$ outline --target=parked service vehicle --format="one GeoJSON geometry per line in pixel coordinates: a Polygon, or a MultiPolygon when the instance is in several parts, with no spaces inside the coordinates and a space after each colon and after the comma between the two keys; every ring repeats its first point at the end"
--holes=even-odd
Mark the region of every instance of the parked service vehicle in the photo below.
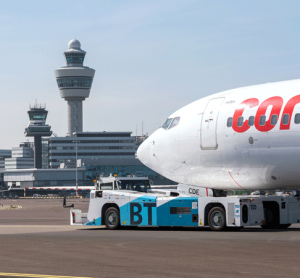
{"type": "Polygon", "coordinates": [[[70,215],[70,225],[88,225],[97,226],[104,225],[109,229],[116,229],[123,226],[171,226],[200,227],[209,226],[211,230],[218,231],[225,229],[227,227],[235,229],[240,229],[246,226],[255,226],[259,225],[265,228],[287,228],[293,223],[300,223],[300,205],[298,197],[288,196],[240,196],[214,197],[211,189],[203,189],[191,186],[179,184],[177,190],[164,190],[152,189],[148,178],[129,177],[127,178],[109,177],[107,178],[99,178],[96,184],[96,188],[90,192],[90,201],[88,213],[84,213],[80,210],[71,208],[70,215]]]}

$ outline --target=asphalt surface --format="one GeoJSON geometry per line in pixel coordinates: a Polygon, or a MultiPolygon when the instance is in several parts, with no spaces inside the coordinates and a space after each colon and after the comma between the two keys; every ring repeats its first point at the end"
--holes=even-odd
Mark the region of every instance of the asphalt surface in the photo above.
{"type": "MultiPolygon", "coordinates": [[[[62,209],[62,200],[0,200],[0,276],[5,277],[3,273],[15,273],[49,275],[63,275],[75,277],[242,277],[300,277],[300,224],[292,225],[288,230],[264,230],[260,228],[246,228],[240,231],[212,232],[208,229],[189,229],[177,228],[173,229],[147,228],[135,228],[110,231],[103,228],[92,228],[69,225],[69,209],[62,209]],[[12,205],[23,207],[17,209],[1,209],[3,203],[8,208],[12,205]]],[[[88,211],[88,200],[72,200],[76,207],[88,211]]]]}

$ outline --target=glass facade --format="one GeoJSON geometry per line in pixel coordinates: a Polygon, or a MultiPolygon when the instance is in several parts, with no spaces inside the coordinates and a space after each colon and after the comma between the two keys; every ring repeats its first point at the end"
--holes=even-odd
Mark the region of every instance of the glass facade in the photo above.
{"type": "Polygon", "coordinates": [[[57,83],[59,88],[72,87],[76,87],[91,88],[93,79],[89,77],[64,77],[62,78],[57,78],[57,83]]]}
{"type": "MultiPolygon", "coordinates": [[[[132,140],[84,140],[78,139],[78,144],[82,143],[82,144],[86,143],[90,144],[107,143],[133,143],[136,141],[132,140]]],[[[55,144],[75,144],[74,140],[54,140],[56,139],[50,141],[52,142],[50,143],[55,144]]]]}
{"type": "MultiPolygon", "coordinates": [[[[0,173],[0,187],[1,189],[4,185],[3,180],[3,173],[0,173]]],[[[3,196],[3,191],[2,194],[3,196]]]]}
{"type": "MultiPolygon", "coordinates": [[[[90,156],[94,157],[101,156],[134,156],[135,154],[135,152],[100,152],[92,152],[90,153],[78,152],[78,158],[82,158],[86,156],[90,156]]],[[[68,152],[66,153],[51,153],[51,156],[76,156],[76,152],[68,152]]]]}
{"type": "MultiPolygon", "coordinates": [[[[87,150],[104,149],[135,149],[134,147],[120,146],[85,146],[83,147],[79,147],[76,149],[81,150],[87,150]]],[[[51,150],[73,150],[76,148],[74,147],[65,147],[59,146],[57,147],[51,147],[51,150]]]]}
{"type": "Polygon", "coordinates": [[[28,146],[23,147],[23,146],[21,147],[16,147],[12,148],[12,158],[21,158],[28,157],[26,158],[33,157],[34,154],[33,149],[32,147],[28,146]]]}
{"type": "Polygon", "coordinates": [[[25,169],[34,168],[34,158],[30,158],[19,157],[15,158],[9,158],[5,159],[5,169],[25,169]]]}
{"type": "Polygon", "coordinates": [[[84,158],[89,159],[114,159],[114,161],[124,158],[125,161],[118,162],[128,165],[128,159],[132,159],[135,160],[135,155],[136,149],[135,138],[130,137],[131,132],[119,132],[115,133],[111,132],[99,132],[97,133],[78,133],[78,137],[54,137],[49,139],[49,168],[59,168],[61,163],[73,162],[76,155],[76,146],[77,148],[77,156],[79,160],[84,158]]]}
{"type": "Polygon", "coordinates": [[[49,143],[48,139],[44,139],[44,141],[42,138],[42,168],[45,169],[49,168],[49,143]]]}
{"type": "Polygon", "coordinates": [[[77,137],[131,137],[131,132],[117,132],[119,133],[111,132],[106,132],[96,133],[85,132],[81,133],[77,133],[77,137]]]}

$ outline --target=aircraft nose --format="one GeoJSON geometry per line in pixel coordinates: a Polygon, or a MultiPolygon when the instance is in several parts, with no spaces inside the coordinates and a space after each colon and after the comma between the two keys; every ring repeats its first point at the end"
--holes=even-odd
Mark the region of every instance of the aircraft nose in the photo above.
{"type": "Polygon", "coordinates": [[[139,147],[137,151],[137,156],[140,161],[147,166],[150,167],[151,165],[149,152],[149,148],[148,139],[146,139],[139,147]]]}

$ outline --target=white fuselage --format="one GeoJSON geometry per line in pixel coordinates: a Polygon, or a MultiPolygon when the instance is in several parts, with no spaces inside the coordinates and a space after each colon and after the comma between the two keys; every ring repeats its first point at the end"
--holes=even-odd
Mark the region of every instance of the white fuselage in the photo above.
{"type": "Polygon", "coordinates": [[[154,132],[139,148],[137,153],[138,157],[145,165],[164,176],[170,179],[180,183],[215,189],[235,190],[278,189],[289,189],[300,188],[300,80],[294,80],[234,89],[209,96],[196,101],[180,109],[171,115],[169,119],[180,118],[178,124],[171,128],[161,128],[154,132]]]}

